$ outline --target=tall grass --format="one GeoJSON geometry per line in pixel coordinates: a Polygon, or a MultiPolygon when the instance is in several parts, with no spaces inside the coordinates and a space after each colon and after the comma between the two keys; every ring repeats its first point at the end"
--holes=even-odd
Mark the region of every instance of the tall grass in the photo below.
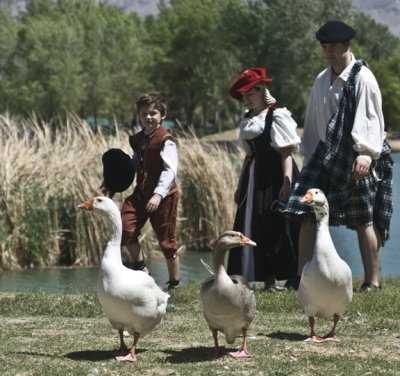
{"type": "MultiPolygon", "coordinates": [[[[45,123],[34,117],[17,122],[6,115],[0,117],[0,269],[10,269],[49,265],[96,264],[101,256],[108,232],[102,219],[76,210],[76,204],[86,199],[100,194],[99,188],[102,178],[101,155],[110,148],[117,147],[130,154],[127,132],[117,127],[114,135],[94,134],[85,122],[71,113],[65,123],[55,125],[45,123]]],[[[238,152],[229,153],[215,145],[203,143],[192,134],[186,133],[179,140],[179,158],[180,162],[178,178],[181,194],[179,210],[178,229],[180,244],[191,249],[203,247],[211,242],[224,230],[232,227],[234,212],[233,196],[237,180],[237,172],[241,157],[238,152]]],[[[158,249],[151,227],[146,225],[140,241],[149,257],[152,250],[158,249]]],[[[127,191],[114,197],[119,206],[125,197],[132,191],[132,187],[127,191]]]]}

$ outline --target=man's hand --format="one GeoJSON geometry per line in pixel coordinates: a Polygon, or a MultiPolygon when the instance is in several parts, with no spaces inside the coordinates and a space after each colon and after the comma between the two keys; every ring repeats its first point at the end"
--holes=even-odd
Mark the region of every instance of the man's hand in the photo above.
{"type": "Polygon", "coordinates": [[[146,210],[149,212],[153,212],[157,210],[162,199],[162,198],[159,194],[155,193],[150,199],[146,206],[146,210]]]}
{"type": "Polygon", "coordinates": [[[357,157],[354,161],[353,164],[352,173],[353,179],[357,181],[362,179],[366,177],[369,171],[370,164],[366,159],[361,157],[357,157]]]}

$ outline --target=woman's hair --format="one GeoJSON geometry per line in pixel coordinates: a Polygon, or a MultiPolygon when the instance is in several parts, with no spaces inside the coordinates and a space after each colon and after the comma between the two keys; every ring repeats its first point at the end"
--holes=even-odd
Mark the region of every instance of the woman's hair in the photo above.
{"type": "Polygon", "coordinates": [[[149,93],[142,95],[136,102],[136,108],[139,113],[141,107],[148,107],[152,105],[154,106],[154,108],[158,110],[162,116],[166,115],[166,113],[167,109],[165,100],[160,94],[156,93],[149,93]]]}
{"type": "Polygon", "coordinates": [[[256,89],[260,91],[263,91],[264,97],[264,102],[268,105],[273,104],[271,103],[276,103],[276,99],[271,95],[266,84],[264,83],[260,83],[255,86],[255,90],[256,89]]]}

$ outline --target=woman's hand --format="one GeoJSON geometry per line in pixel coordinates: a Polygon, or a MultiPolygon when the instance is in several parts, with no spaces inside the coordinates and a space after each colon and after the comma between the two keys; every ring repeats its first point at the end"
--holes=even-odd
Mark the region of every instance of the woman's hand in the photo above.
{"type": "Polygon", "coordinates": [[[279,200],[282,202],[286,203],[288,200],[292,192],[291,182],[290,181],[288,177],[284,177],[283,183],[280,190],[279,195],[279,200]]]}
{"type": "Polygon", "coordinates": [[[281,157],[283,176],[283,182],[279,194],[279,200],[285,203],[287,202],[292,192],[292,186],[291,188],[292,178],[293,162],[291,154],[291,148],[289,147],[279,149],[279,154],[280,152],[281,157]]]}

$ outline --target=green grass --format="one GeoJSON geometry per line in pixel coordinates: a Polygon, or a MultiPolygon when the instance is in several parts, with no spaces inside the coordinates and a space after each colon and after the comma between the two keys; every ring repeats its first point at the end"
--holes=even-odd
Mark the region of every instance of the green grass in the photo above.
{"type": "MultiPolygon", "coordinates": [[[[213,361],[213,340],[202,314],[198,296],[200,284],[193,284],[179,289],[170,297],[167,315],[161,326],[138,343],[138,358],[136,363],[117,363],[112,356],[118,345],[118,337],[103,314],[95,294],[69,295],[54,295],[37,292],[18,294],[0,294],[0,367],[2,375],[193,375],[352,375],[400,375],[400,321],[398,317],[400,310],[400,279],[386,279],[382,290],[368,294],[355,294],[350,307],[338,325],[339,342],[320,344],[302,343],[303,339],[309,334],[308,321],[298,307],[295,292],[271,294],[256,290],[257,314],[251,328],[248,349],[253,355],[251,359],[238,360],[228,357],[213,361]]],[[[317,334],[325,334],[331,329],[331,322],[317,318],[316,326],[317,334]]],[[[227,346],[221,334],[219,343],[227,349],[238,349],[242,343],[239,337],[233,346],[227,346]]],[[[130,337],[126,342],[132,344],[130,337]]]]}

